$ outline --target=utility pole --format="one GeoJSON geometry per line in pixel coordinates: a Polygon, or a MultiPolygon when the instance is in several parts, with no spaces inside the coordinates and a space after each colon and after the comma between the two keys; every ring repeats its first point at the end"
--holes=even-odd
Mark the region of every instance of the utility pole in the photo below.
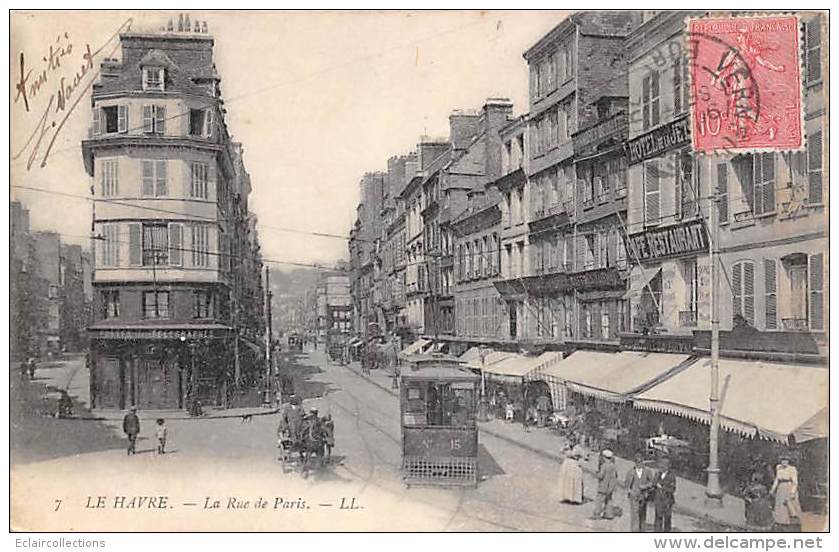
{"type": "Polygon", "coordinates": [[[711,379],[709,403],[711,418],[710,429],[709,458],[706,493],[706,502],[709,506],[722,507],[722,495],[719,479],[719,440],[720,418],[719,363],[719,291],[719,258],[718,190],[711,194],[710,216],[710,232],[711,292],[711,360],[710,365],[711,379]]]}
{"type": "Polygon", "coordinates": [[[271,301],[270,280],[270,269],[266,265],[265,270],[265,299],[266,303],[265,350],[265,386],[264,405],[270,405],[271,401],[270,395],[271,383],[271,301]]]}

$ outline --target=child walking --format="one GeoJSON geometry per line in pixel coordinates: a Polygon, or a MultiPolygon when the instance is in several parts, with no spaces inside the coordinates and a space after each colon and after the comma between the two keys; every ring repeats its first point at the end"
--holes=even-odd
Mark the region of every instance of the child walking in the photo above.
{"type": "Polygon", "coordinates": [[[165,425],[165,420],[162,418],[158,418],[156,421],[156,435],[158,443],[157,446],[157,454],[165,454],[165,448],[167,433],[167,429],[165,425]]]}

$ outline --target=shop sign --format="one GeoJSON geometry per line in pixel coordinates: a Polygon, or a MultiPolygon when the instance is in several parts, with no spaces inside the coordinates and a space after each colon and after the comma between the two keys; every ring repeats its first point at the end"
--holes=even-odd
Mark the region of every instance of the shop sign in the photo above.
{"type": "Polygon", "coordinates": [[[137,340],[146,340],[150,339],[167,340],[167,339],[176,340],[184,339],[189,340],[212,338],[214,334],[209,330],[101,330],[90,330],[90,337],[96,339],[137,340]]]}
{"type": "Polygon", "coordinates": [[[694,346],[694,338],[692,335],[688,336],[654,336],[656,337],[624,334],[620,338],[621,348],[624,350],[634,351],[682,354],[692,354],[694,346]]]}
{"type": "Polygon", "coordinates": [[[689,118],[685,116],[653,130],[626,143],[626,154],[629,165],[637,164],[647,159],[657,157],[669,151],[690,143],[690,133],[689,118]]]}
{"type": "Polygon", "coordinates": [[[691,221],[659,228],[653,228],[630,235],[626,239],[626,248],[633,260],[642,261],[656,260],[685,255],[693,255],[699,253],[707,253],[709,245],[706,228],[702,218],[691,221]]]}

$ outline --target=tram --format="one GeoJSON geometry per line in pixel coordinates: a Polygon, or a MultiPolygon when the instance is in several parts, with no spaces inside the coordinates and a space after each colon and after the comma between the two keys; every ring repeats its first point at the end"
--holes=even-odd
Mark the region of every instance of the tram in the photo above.
{"type": "Polygon", "coordinates": [[[403,482],[407,485],[476,486],[478,478],[478,434],[476,419],[477,394],[480,378],[471,371],[461,366],[456,358],[440,354],[415,355],[408,358],[409,368],[401,372],[400,402],[402,445],[402,470],[403,482]]]}

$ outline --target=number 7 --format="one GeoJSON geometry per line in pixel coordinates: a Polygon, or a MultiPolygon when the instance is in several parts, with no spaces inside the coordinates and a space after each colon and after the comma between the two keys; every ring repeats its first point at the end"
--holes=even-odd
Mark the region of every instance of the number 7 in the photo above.
{"type": "Polygon", "coordinates": [[[55,499],[55,506],[54,511],[58,511],[60,508],[62,501],[61,499],[55,499]]]}

